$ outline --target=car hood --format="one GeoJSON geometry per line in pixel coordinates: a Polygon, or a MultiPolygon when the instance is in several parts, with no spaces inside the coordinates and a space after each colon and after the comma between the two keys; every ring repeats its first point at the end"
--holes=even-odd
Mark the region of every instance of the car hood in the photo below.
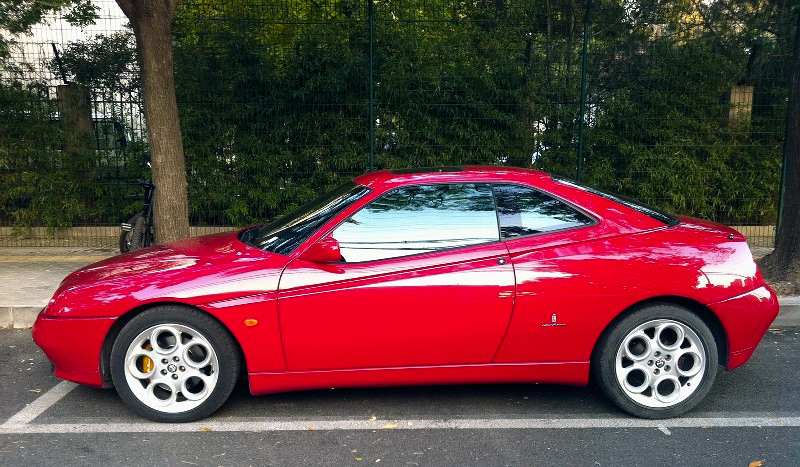
{"type": "MultiPolygon", "coordinates": [[[[90,302],[102,302],[104,309],[111,309],[107,305],[113,302],[125,302],[127,306],[150,301],[167,299],[192,304],[206,303],[262,293],[276,291],[281,271],[288,261],[288,257],[265,252],[246,245],[238,240],[237,231],[188,239],[148,248],[106,259],[79,269],[65,278],[51,301],[67,302],[71,300],[72,305],[66,306],[67,311],[76,309],[75,304],[90,302]]],[[[55,307],[48,305],[50,314],[62,313],[64,307],[55,307]]]]}

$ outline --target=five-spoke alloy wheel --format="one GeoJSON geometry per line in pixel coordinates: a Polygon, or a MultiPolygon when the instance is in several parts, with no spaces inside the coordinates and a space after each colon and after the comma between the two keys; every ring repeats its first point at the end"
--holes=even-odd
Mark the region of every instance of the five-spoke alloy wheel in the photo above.
{"type": "Polygon", "coordinates": [[[684,308],[671,304],[654,304],[634,311],[611,328],[600,341],[592,363],[594,376],[603,391],[616,405],[635,416],[647,418],[663,418],[676,416],[689,410],[707,394],[715,378],[718,360],[717,349],[713,336],[707,325],[697,316],[684,308]]]}
{"type": "Polygon", "coordinates": [[[132,319],[121,331],[114,344],[111,356],[112,379],[120,396],[133,411],[140,415],[157,421],[176,422],[186,422],[203,418],[218,409],[229,396],[235,384],[239,370],[238,354],[232,340],[225,329],[211,317],[193,309],[177,307],[158,307],[146,311],[132,319]]]}

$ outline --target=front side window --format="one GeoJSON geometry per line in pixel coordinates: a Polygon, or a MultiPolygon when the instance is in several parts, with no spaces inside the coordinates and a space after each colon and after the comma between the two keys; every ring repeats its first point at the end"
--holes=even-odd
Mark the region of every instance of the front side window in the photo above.
{"type": "Polygon", "coordinates": [[[332,236],[339,242],[343,258],[348,262],[363,262],[418,254],[494,241],[498,241],[498,227],[491,185],[463,183],[411,186],[395,189],[385,194],[360,210],[333,231],[332,236]]]}
{"type": "Polygon", "coordinates": [[[574,228],[594,224],[595,220],[561,201],[540,191],[527,187],[516,185],[495,185],[495,194],[501,235],[504,240],[516,237],[574,228]]]}

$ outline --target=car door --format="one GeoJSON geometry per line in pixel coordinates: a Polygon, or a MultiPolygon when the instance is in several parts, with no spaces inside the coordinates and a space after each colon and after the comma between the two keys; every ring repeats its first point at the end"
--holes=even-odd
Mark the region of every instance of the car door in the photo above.
{"type": "Polygon", "coordinates": [[[280,326],[289,371],[489,363],[500,345],[510,320],[514,296],[514,275],[505,246],[500,242],[491,186],[487,184],[450,183],[446,184],[406,186],[387,192],[351,216],[326,236],[339,241],[343,260],[332,264],[320,264],[297,258],[288,265],[281,278],[279,294],[280,326]]]}
{"type": "Polygon", "coordinates": [[[517,296],[514,313],[506,338],[493,361],[497,363],[522,362],[585,362],[594,343],[593,334],[586,330],[597,327],[600,322],[595,315],[597,308],[603,306],[609,291],[603,285],[618,273],[611,267],[597,271],[597,263],[605,261],[600,253],[607,238],[614,238],[618,232],[577,207],[541,190],[527,186],[508,184],[499,184],[494,186],[502,238],[509,250],[517,281],[517,296]]]}

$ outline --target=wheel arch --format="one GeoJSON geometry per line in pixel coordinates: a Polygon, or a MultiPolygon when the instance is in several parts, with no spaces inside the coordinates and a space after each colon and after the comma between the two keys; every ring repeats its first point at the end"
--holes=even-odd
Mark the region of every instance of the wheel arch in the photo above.
{"type": "Polygon", "coordinates": [[[241,363],[240,367],[243,369],[247,368],[245,355],[238,340],[235,335],[227,325],[211,313],[198,307],[179,302],[171,301],[161,301],[144,304],[130,310],[118,318],[110,328],[105,337],[101,349],[99,366],[101,378],[103,382],[103,387],[109,387],[113,386],[111,375],[111,354],[113,346],[121,330],[134,318],[144,312],[151,309],[166,306],[190,309],[200,312],[210,317],[220,325],[229,335],[237,350],[237,357],[241,363]]]}
{"type": "Polygon", "coordinates": [[[607,324],[594,344],[591,356],[591,361],[594,362],[599,348],[604,339],[618,323],[637,311],[651,305],[660,304],[668,304],[680,306],[686,309],[700,318],[710,329],[717,345],[717,349],[719,364],[727,366],[729,354],[728,349],[728,341],[727,334],[724,327],[718,317],[710,308],[695,300],[686,297],[678,296],[660,296],[646,299],[633,304],[617,315],[612,321],[607,324]]]}

